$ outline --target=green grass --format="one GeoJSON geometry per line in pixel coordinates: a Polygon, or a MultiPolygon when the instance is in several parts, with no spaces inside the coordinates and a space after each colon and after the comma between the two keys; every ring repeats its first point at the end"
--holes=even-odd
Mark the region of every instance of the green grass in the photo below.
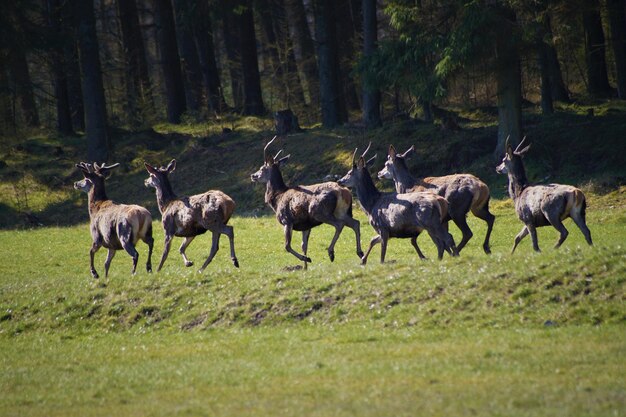
{"type": "MultiPolygon", "coordinates": [[[[199,236],[186,252],[197,266],[185,269],[178,251],[178,238],[161,273],[145,273],[146,247],[140,243],[138,274],[130,276],[131,257],[121,252],[114,258],[108,279],[93,280],[90,276],[86,197],[70,187],[81,176],[72,166],[84,156],[84,140],[33,132],[28,137],[3,139],[0,155],[0,203],[0,416],[127,416],[216,415],[345,416],[482,415],[507,416],[626,416],[626,198],[623,131],[626,127],[623,105],[612,101],[564,106],[551,118],[525,114],[525,128],[535,144],[527,160],[530,181],[554,181],[581,185],[588,198],[587,218],[595,245],[589,248],[571,220],[564,222],[571,234],[559,251],[552,249],[558,234],[552,227],[539,229],[540,254],[533,253],[528,237],[511,257],[513,238],[522,227],[505,192],[506,178],[495,176],[492,154],[497,126],[488,111],[463,112],[462,132],[445,132],[436,127],[403,120],[369,132],[347,126],[327,132],[316,128],[280,140],[278,145],[293,156],[284,173],[288,183],[313,183],[330,174],[345,174],[353,148],[373,140],[380,167],[390,142],[402,150],[414,143],[418,151],[410,166],[416,175],[473,172],[485,180],[492,189],[492,211],[496,216],[491,257],[481,252],[486,223],[469,216],[474,236],[459,258],[444,257],[439,263],[433,243],[425,235],[418,240],[429,260],[419,262],[408,240],[391,240],[385,265],[378,264],[380,249],[374,250],[366,267],[359,265],[351,230],[345,229],[336,247],[336,261],[331,264],[325,251],[333,229],[323,225],[312,232],[308,253],[314,261],[306,271],[293,269],[299,263],[283,249],[282,230],[263,203],[263,188],[250,183],[249,176],[262,162],[262,146],[271,136],[269,119],[227,119],[210,124],[155,125],[155,132],[113,132],[120,169],[108,182],[108,195],[117,201],[145,204],[157,218],[154,191],[143,187],[143,160],[161,165],[176,157],[179,166],[172,179],[175,190],[190,194],[212,188],[223,189],[237,200],[236,216],[232,220],[240,269],[231,266],[226,238],[212,264],[201,275],[196,272],[208,254],[211,236],[199,236]],[[29,229],[34,220],[47,227],[29,229]],[[223,136],[223,127],[235,130],[223,136]],[[596,117],[586,115],[593,106],[596,117]]],[[[162,226],[156,221],[153,265],[158,264],[163,244],[162,226]]],[[[365,248],[374,233],[357,205],[353,213],[361,222],[365,248]]],[[[96,268],[103,276],[104,249],[96,255],[96,268]]],[[[300,233],[294,234],[294,248],[300,247],[300,233]]],[[[457,242],[461,233],[450,225],[457,242]]]]}
{"type": "MultiPolygon", "coordinates": [[[[425,236],[418,239],[429,260],[419,261],[407,240],[392,240],[388,252],[389,263],[380,266],[376,249],[365,267],[360,266],[354,251],[354,235],[347,228],[338,243],[335,263],[328,261],[325,248],[331,237],[331,228],[322,226],[312,232],[309,252],[314,262],[307,271],[289,269],[298,262],[282,249],[282,230],[273,218],[233,218],[240,271],[232,267],[225,242],[203,275],[184,265],[174,249],[160,274],[147,274],[143,268],[147,249],[140,245],[140,272],[130,276],[131,259],[122,252],[114,258],[109,279],[91,280],[88,269],[89,234],[86,226],[0,232],[0,369],[0,415],[164,415],[346,415],[448,415],[565,416],[622,415],[626,410],[626,311],[624,307],[626,283],[626,195],[623,190],[604,195],[590,195],[588,220],[596,245],[590,249],[571,221],[565,223],[572,233],[559,251],[552,248],[557,232],[548,228],[540,229],[541,254],[532,253],[529,240],[522,243],[513,257],[508,252],[520,225],[508,200],[492,203],[496,220],[490,257],[481,252],[485,224],[470,216],[475,235],[459,258],[436,261],[434,245],[425,236]]],[[[200,236],[187,251],[198,266],[208,253],[209,236],[200,236]]],[[[363,244],[373,235],[359,208],[354,209],[363,226],[363,244]]],[[[162,231],[156,222],[155,264],[162,249],[162,231]]],[[[102,272],[103,250],[96,256],[97,269],[102,272]]]]}

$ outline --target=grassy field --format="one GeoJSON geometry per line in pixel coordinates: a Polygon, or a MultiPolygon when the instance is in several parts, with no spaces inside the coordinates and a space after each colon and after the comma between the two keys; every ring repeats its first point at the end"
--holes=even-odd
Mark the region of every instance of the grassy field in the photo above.
{"type": "MultiPolygon", "coordinates": [[[[107,279],[90,278],[86,196],[71,188],[80,175],[74,167],[86,152],[83,138],[61,138],[44,131],[0,140],[0,416],[239,416],[246,415],[309,416],[626,416],[626,174],[625,153],[626,109],[621,101],[570,105],[548,118],[526,111],[524,125],[534,147],[526,161],[530,181],[571,183],[583,188],[588,198],[587,220],[595,245],[589,248],[571,220],[564,222],[571,234],[560,250],[551,249],[558,236],[553,228],[539,229],[540,254],[533,253],[528,237],[511,257],[512,240],[521,227],[505,194],[506,178],[494,174],[495,116],[482,110],[460,112],[462,130],[451,132],[405,119],[368,132],[348,126],[330,131],[312,129],[280,140],[277,145],[293,155],[283,174],[289,183],[313,183],[330,174],[345,174],[352,149],[373,140],[379,169],[391,142],[401,150],[415,144],[418,156],[409,162],[415,175],[473,172],[486,181],[492,190],[492,212],[496,215],[491,257],[481,251],[486,223],[469,216],[474,236],[459,258],[436,259],[436,250],[426,235],[418,240],[429,260],[419,261],[408,240],[391,240],[385,265],[379,265],[379,248],[373,252],[366,267],[359,265],[352,232],[346,228],[336,247],[336,260],[331,264],[325,251],[333,229],[323,225],[312,232],[308,253],[314,261],[305,272],[283,248],[282,230],[263,203],[263,188],[250,183],[249,176],[262,162],[262,146],[271,137],[269,120],[250,118],[230,121],[233,132],[224,136],[220,123],[179,126],[160,125],[147,132],[114,131],[115,161],[122,165],[108,182],[108,195],[116,201],[144,204],[158,218],[153,190],[145,189],[143,160],[161,165],[176,157],[179,165],[171,180],[176,191],[189,194],[216,187],[234,196],[238,206],[233,223],[240,270],[232,266],[225,238],[212,264],[201,275],[196,272],[209,252],[210,236],[197,237],[186,252],[197,266],[185,268],[178,252],[178,238],[161,273],[145,272],[147,249],[141,242],[138,274],[130,276],[131,258],[118,252],[107,279]],[[595,118],[585,115],[593,107],[595,118]]],[[[359,207],[355,207],[365,247],[374,233],[359,207]]],[[[163,244],[162,226],[156,221],[153,265],[158,264],[163,244]]],[[[96,268],[103,277],[104,249],[96,255],[96,268]]],[[[300,233],[295,234],[294,247],[299,247],[300,233]]],[[[457,242],[461,233],[450,225],[457,242]]]]}
{"type": "MultiPolygon", "coordinates": [[[[354,250],[354,236],[348,228],[339,240],[334,264],[327,259],[325,248],[331,237],[331,227],[319,227],[312,234],[309,252],[314,261],[307,271],[293,270],[297,260],[282,250],[282,231],[273,218],[233,218],[241,270],[233,268],[224,244],[203,275],[183,266],[180,256],[173,250],[161,274],[145,273],[146,246],[140,246],[140,273],[130,276],[131,258],[121,253],[114,258],[109,279],[91,280],[88,268],[89,235],[86,225],[0,232],[0,365],[0,415],[40,416],[103,415],[273,415],[366,416],[395,415],[618,416],[626,414],[626,247],[626,193],[624,189],[605,195],[591,195],[588,220],[596,245],[590,249],[571,221],[565,223],[572,233],[560,250],[551,249],[557,233],[549,228],[540,229],[541,254],[532,253],[529,240],[522,243],[513,257],[509,253],[513,238],[520,227],[509,201],[494,201],[493,210],[497,217],[490,256],[483,255],[481,245],[485,224],[470,216],[475,236],[458,259],[436,260],[434,247],[427,237],[418,239],[429,260],[419,261],[407,240],[392,240],[388,253],[389,263],[380,266],[376,250],[365,268],[360,266],[354,250]]],[[[188,254],[198,265],[208,253],[209,236],[202,236],[189,247],[188,254]]],[[[357,207],[365,242],[374,234],[357,207]]],[[[162,249],[162,230],[155,222],[157,260],[162,249]]],[[[102,272],[103,250],[96,256],[97,268],[102,272]]]]}

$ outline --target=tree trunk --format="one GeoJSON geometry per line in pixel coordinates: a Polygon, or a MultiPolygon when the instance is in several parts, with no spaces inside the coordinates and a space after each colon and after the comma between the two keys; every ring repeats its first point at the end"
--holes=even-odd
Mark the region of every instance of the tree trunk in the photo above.
{"type": "Polygon", "coordinates": [[[224,42],[227,56],[227,63],[230,77],[231,91],[234,106],[238,111],[242,110],[244,101],[242,68],[241,59],[239,48],[240,41],[239,39],[238,22],[232,10],[226,10],[222,17],[224,42]]]}
{"type": "Polygon", "coordinates": [[[547,42],[544,43],[545,47],[547,70],[549,74],[552,99],[558,101],[567,103],[571,102],[568,91],[563,80],[562,73],[556,50],[552,40],[554,36],[553,35],[550,16],[546,16],[544,20],[544,29],[547,42]]]}
{"type": "MultiPolygon", "coordinates": [[[[64,68],[64,50],[62,44],[51,49],[50,54],[50,63],[54,86],[54,92],[57,116],[57,128],[59,132],[65,135],[69,135],[73,134],[72,120],[69,99],[67,77],[64,68]]],[[[52,35],[61,39],[61,7],[58,0],[47,0],[45,13],[48,25],[52,35]]]]}
{"type": "Polygon", "coordinates": [[[284,2],[290,34],[293,40],[295,57],[297,62],[304,77],[309,99],[309,104],[317,108],[319,101],[319,75],[314,44],[311,35],[304,6],[302,0],[285,0],[284,2]]]}
{"type": "Polygon", "coordinates": [[[315,28],[319,69],[320,97],[322,117],[322,123],[324,127],[331,128],[341,124],[347,121],[347,113],[342,95],[339,81],[340,73],[338,62],[338,55],[334,5],[333,0],[314,0],[315,28]]]}
{"type": "Polygon", "coordinates": [[[194,36],[204,82],[208,111],[213,114],[221,114],[229,109],[225,101],[222,89],[221,82],[216,60],[213,33],[212,18],[206,1],[198,1],[194,22],[194,36]]]}
{"type": "Polygon", "coordinates": [[[75,130],[85,131],[85,112],[82,89],[82,84],[80,72],[80,68],[77,45],[77,41],[73,40],[64,47],[64,54],[65,68],[67,76],[67,86],[69,98],[69,103],[73,126],[75,130]]]}
{"type": "Polygon", "coordinates": [[[598,0],[588,0],[582,14],[583,18],[583,24],[585,35],[585,41],[586,61],[588,81],[587,85],[589,94],[595,97],[607,97],[613,92],[609,84],[606,66],[605,47],[605,38],[603,30],[599,4],[598,0]]]}
{"type": "Polygon", "coordinates": [[[0,132],[14,131],[15,127],[13,111],[13,107],[11,103],[11,95],[7,71],[5,64],[6,61],[0,52],[0,132]]]}
{"type": "Polygon", "coordinates": [[[157,28],[157,40],[161,55],[161,62],[165,85],[167,109],[167,119],[170,123],[179,124],[182,116],[186,109],[185,87],[182,76],[179,53],[176,41],[176,34],[173,11],[172,7],[171,0],[154,0],[155,20],[157,28]]]}
{"type": "Polygon", "coordinates": [[[14,45],[9,50],[7,58],[9,70],[22,111],[26,125],[32,127],[39,127],[39,118],[34,96],[32,83],[24,48],[14,45]]]}
{"type": "Polygon", "coordinates": [[[502,20],[500,24],[502,25],[501,32],[496,40],[496,69],[498,116],[498,139],[494,155],[497,161],[501,159],[505,151],[505,142],[508,136],[514,146],[521,140],[522,128],[522,120],[521,103],[522,99],[521,78],[521,72],[519,54],[516,43],[512,42],[513,37],[512,27],[516,19],[515,13],[511,9],[502,7],[500,11],[502,20]]]}
{"type": "Polygon", "coordinates": [[[244,96],[243,114],[250,115],[264,115],[266,111],[263,103],[260,79],[254,22],[250,0],[240,0],[238,8],[240,12],[237,19],[239,23],[239,47],[241,55],[241,61],[243,78],[244,96]]]}
{"type": "MultiPolygon", "coordinates": [[[[377,0],[363,0],[362,11],[363,9],[363,35],[364,39],[363,48],[363,55],[366,57],[371,55],[377,49],[377,29],[376,6],[377,0]]],[[[380,109],[380,90],[369,91],[363,88],[363,121],[369,128],[381,126],[380,109]]]]}
{"type": "Polygon", "coordinates": [[[202,98],[203,85],[202,82],[202,72],[193,34],[193,14],[196,12],[192,6],[195,3],[188,0],[174,0],[174,5],[176,20],[176,31],[178,40],[178,44],[182,60],[182,69],[187,109],[197,114],[203,105],[202,98]]]}
{"type": "Polygon", "coordinates": [[[108,135],[106,103],[104,93],[98,43],[97,39],[93,4],[93,0],[74,0],[74,9],[76,19],[82,81],[83,101],[85,106],[87,149],[87,157],[89,161],[106,162],[110,155],[111,146],[108,135]]]}
{"type": "Polygon", "coordinates": [[[616,67],[618,95],[619,99],[626,99],[626,5],[624,0],[607,0],[607,4],[611,37],[611,44],[614,55],[616,67]]]}
{"type": "Polygon", "coordinates": [[[137,119],[141,110],[153,112],[154,107],[152,96],[151,85],[146,57],[146,52],[142,35],[137,7],[135,0],[117,0],[118,11],[122,35],[122,39],[125,56],[126,66],[127,103],[129,112],[132,119],[137,119]]]}
{"type": "Polygon", "coordinates": [[[361,11],[362,0],[346,0],[348,1],[334,2],[334,6],[333,4],[337,36],[336,40],[339,71],[340,71],[340,85],[343,90],[343,98],[345,102],[345,107],[350,110],[356,112],[361,111],[361,105],[359,99],[359,95],[355,81],[352,75],[352,63],[354,62],[356,54],[360,47],[359,42],[357,37],[363,33],[361,11]],[[342,19],[338,19],[337,16],[342,16],[342,19]]]}
{"type": "Polygon", "coordinates": [[[542,41],[537,42],[537,54],[538,64],[540,71],[540,80],[541,102],[542,113],[545,115],[554,113],[554,110],[552,96],[551,77],[549,71],[547,45],[542,41]]]}

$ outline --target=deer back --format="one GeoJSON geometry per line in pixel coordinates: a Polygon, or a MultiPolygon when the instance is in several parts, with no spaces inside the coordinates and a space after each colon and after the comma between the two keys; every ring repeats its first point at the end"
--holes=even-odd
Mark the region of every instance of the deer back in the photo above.
{"type": "Polygon", "coordinates": [[[143,238],[151,227],[152,219],[150,212],[145,208],[141,206],[135,205],[115,204],[110,200],[98,202],[98,209],[91,220],[91,230],[93,237],[101,240],[105,248],[118,249],[123,249],[119,239],[119,233],[123,232],[129,228],[131,232],[131,242],[135,245],[139,239],[143,238]]]}
{"type": "Polygon", "coordinates": [[[558,184],[549,184],[545,185],[535,185],[526,187],[515,201],[516,212],[520,220],[526,223],[532,223],[538,226],[549,224],[546,217],[547,214],[556,215],[562,220],[570,216],[571,210],[581,210],[585,202],[585,197],[583,192],[574,186],[558,184]]]}
{"type": "Polygon", "coordinates": [[[322,183],[303,186],[300,186],[300,188],[314,192],[328,191],[333,193],[336,196],[337,202],[334,212],[334,216],[338,218],[343,218],[351,212],[352,204],[352,195],[349,189],[341,186],[335,182],[330,181],[322,183]]]}

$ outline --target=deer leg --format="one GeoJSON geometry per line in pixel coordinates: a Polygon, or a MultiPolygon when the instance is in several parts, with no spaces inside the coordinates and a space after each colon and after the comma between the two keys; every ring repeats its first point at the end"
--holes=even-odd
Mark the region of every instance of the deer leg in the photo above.
{"type": "Polygon", "coordinates": [[[444,248],[450,255],[454,257],[459,255],[459,250],[457,246],[455,244],[453,236],[451,234],[444,230],[444,239],[443,244],[444,242],[444,248]]]}
{"type": "Polygon", "coordinates": [[[147,244],[149,249],[147,262],[146,265],[146,269],[148,273],[152,272],[151,256],[152,256],[154,241],[152,234],[152,227],[150,226],[146,235],[142,240],[147,244]]]}
{"type": "Polygon", "coordinates": [[[382,237],[381,235],[381,250],[380,263],[383,264],[385,258],[388,240],[388,236],[387,235],[383,235],[382,237]]]}
{"type": "Polygon", "coordinates": [[[549,217],[547,215],[546,217],[550,222],[554,228],[560,232],[560,236],[556,243],[554,247],[555,249],[560,247],[561,245],[566,239],[569,233],[563,224],[561,220],[558,215],[553,215],[549,217]]]}
{"type": "Polygon", "coordinates": [[[212,244],[210,252],[207,258],[202,266],[199,270],[200,271],[197,272],[202,273],[203,271],[213,259],[219,248],[219,244],[220,232],[216,231],[212,231],[212,244]]]}
{"type": "Polygon", "coordinates": [[[371,251],[376,244],[380,243],[382,239],[380,235],[376,235],[371,239],[369,247],[364,256],[362,257],[361,264],[364,265],[367,263],[367,259],[371,251]]]}
{"type": "Polygon", "coordinates": [[[100,277],[99,276],[94,266],[94,256],[96,252],[100,249],[101,245],[102,244],[98,241],[94,241],[90,250],[90,270],[92,277],[96,279],[100,277]]]}
{"type": "Polygon", "coordinates": [[[538,242],[537,233],[535,225],[531,224],[527,224],[526,226],[529,231],[531,238],[533,246],[533,248],[536,252],[540,252],[540,247],[539,249],[538,242]]]}
{"type": "Polygon", "coordinates": [[[105,278],[108,277],[108,273],[111,262],[116,252],[115,249],[108,249],[108,251],[106,259],[104,264],[105,270],[105,278]]]}
{"type": "Polygon", "coordinates": [[[423,259],[427,259],[421,251],[417,243],[417,237],[419,236],[415,236],[411,238],[411,243],[413,247],[414,247],[417,253],[419,258],[423,260],[423,259]]]}
{"type": "Polygon", "coordinates": [[[136,272],[136,268],[138,260],[139,255],[133,244],[129,241],[124,239],[124,240],[120,239],[122,246],[127,253],[131,256],[133,260],[133,265],[132,272],[133,276],[136,272]]]}
{"type": "Polygon", "coordinates": [[[527,227],[525,226],[523,226],[522,230],[516,236],[514,241],[514,245],[511,251],[511,254],[513,254],[516,248],[520,242],[524,237],[528,235],[529,231],[527,227]]]}
{"type": "Polygon", "coordinates": [[[472,213],[477,217],[483,220],[487,223],[487,231],[485,237],[484,243],[483,244],[483,248],[486,254],[490,254],[491,252],[489,244],[490,237],[493,227],[495,220],[495,216],[489,212],[487,204],[479,209],[472,208],[472,213]]]}
{"type": "Polygon", "coordinates": [[[234,229],[232,226],[228,225],[224,225],[222,228],[221,233],[225,234],[228,237],[230,246],[231,259],[235,267],[239,268],[239,264],[235,253],[234,240],[234,229]]]}
{"type": "Polygon", "coordinates": [[[133,263],[132,274],[135,274],[139,255],[136,249],[133,244],[133,238],[132,240],[133,231],[132,226],[125,222],[118,224],[117,231],[120,242],[122,246],[127,253],[132,257],[133,263]]]}
{"type": "Polygon", "coordinates": [[[291,246],[292,234],[293,230],[292,225],[285,225],[284,227],[285,239],[285,250],[293,255],[303,262],[312,262],[311,259],[298,253],[294,250],[293,250],[291,246]]]}
{"type": "Polygon", "coordinates": [[[169,251],[171,246],[173,235],[167,234],[166,234],[164,242],[164,249],[162,255],[157,271],[158,272],[160,271],[164,263],[168,256],[169,251]]]}
{"type": "Polygon", "coordinates": [[[328,254],[331,261],[332,263],[334,260],[335,256],[334,251],[334,247],[339,237],[344,226],[342,222],[338,222],[336,223],[332,223],[332,224],[335,228],[335,233],[328,248],[328,254]]]}
{"type": "Polygon", "coordinates": [[[444,249],[444,245],[445,247],[443,240],[434,232],[430,230],[427,230],[428,233],[431,238],[431,239],[437,248],[438,256],[438,260],[441,260],[443,257],[444,249]]]}
{"type": "Polygon", "coordinates": [[[344,220],[346,225],[354,231],[356,239],[356,252],[360,259],[361,258],[362,258],[364,254],[362,250],[360,236],[360,222],[357,220],[350,217],[346,217],[344,220]]]}
{"type": "Polygon", "coordinates": [[[590,246],[593,245],[590,231],[587,226],[584,217],[579,213],[574,213],[574,215],[570,215],[572,219],[584,235],[586,241],[590,246]]]}
{"type": "Polygon", "coordinates": [[[182,256],[184,263],[186,267],[190,267],[193,266],[193,262],[188,259],[185,253],[186,250],[189,244],[194,240],[195,236],[191,236],[189,237],[185,237],[184,240],[179,249],[179,252],[182,256]]]}
{"type": "Polygon", "coordinates": [[[453,221],[462,232],[462,239],[456,248],[459,253],[473,236],[473,234],[467,223],[467,220],[465,214],[453,217],[453,221]]]}
{"type": "MultiPolygon", "coordinates": [[[[303,254],[306,258],[307,254],[308,248],[308,243],[311,231],[311,229],[306,230],[302,231],[302,242],[301,246],[303,253],[303,254]]],[[[304,268],[306,271],[308,264],[305,260],[304,264],[304,268]]]]}

